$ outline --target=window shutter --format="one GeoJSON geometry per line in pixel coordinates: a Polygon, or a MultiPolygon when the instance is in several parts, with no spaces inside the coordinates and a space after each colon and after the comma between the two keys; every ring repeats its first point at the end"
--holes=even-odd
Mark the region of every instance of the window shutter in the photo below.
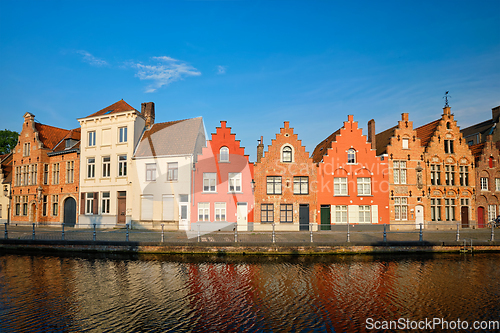
{"type": "Polygon", "coordinates": [[[94,192],[93,195],[93,214],[98,214],[98,192],[94,192]]]}
{"type": "Polygon", "coordinates": [[[81,199],[80,205],[81,209],[80,210],[80,214],[83,215],[85,214],[85,193],[83,192],[82,191],[81,196],[80,201],[81,199]]]}

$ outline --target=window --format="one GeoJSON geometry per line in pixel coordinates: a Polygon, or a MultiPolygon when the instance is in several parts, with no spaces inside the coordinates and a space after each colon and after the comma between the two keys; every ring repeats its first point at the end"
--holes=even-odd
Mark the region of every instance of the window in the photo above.
{"type": "Polygon", "coordinates": [[[153,199],[153,195],[142,195],[141,198],[141,220],[153,220],[153,208],[154,204],[153,199]]]}
{"type": "Polygon", "coordinates": [[[500,178],[497,178],[496,177],[495,182],[496,191],[500,191],[500,178]]]}
{"type": "Polygon", "coordinates": [[[348,195],[347,182],[347,178],[345,177],[335,177],[334,180],[334,195],[348,195]]]}
{"type": "Polygon", "coordinates": [[[261,223],[270,223],[274,222],[274,205],[272,204],[261,204],[261,223]]]}
{"type": "Polygon", "coordinates": [[[451,165],[445,165],[445,181],[446,185],[455,185],[455,166],[451,165]]]}
{"type": "Polygon", "coordinates": [[[350,164],[355,164],[356,162],[356,151],[353,149],[349,149],[347,153],[347,163],[350,164]]]}
{"type": "Polygon", "coordinates": [[[486,177],[481,177],[480,180],[480,184],[482,192],[484,190],[486,190],[487,192],[488,188],[488,178],[486,177]]]}
{"type": "Polygon", "coordinates": [[[409,139],[407,138],[403,138],[402,141],[402,148],[405,149],[409,149],[409,139]]]}
{"type": "Polygon", "coordinates": [[[31,176],[30,174],[31,181],[31,185],[36,185],[37,183],[37,164],[33,164],[32,166],[31,164],[31,176]]]}
{"type": "Polygon", "coordinates": [[[73,183],[74,179],[74,161],[67,161],[66,164],[66,183],[73,183]]]}
{"type": "Polygon", "coordinates": [[[101,197],[101,213],[104,214],[109,214],[110,210],[110,192],[102,192],[101,197]]]}
{"type": "Polygon", "coordinates": [[[95,176],[95,158],[88,158],[87,161],[87,178],[94,178],[95,176]]]}
{"type": "Polygon", "coordinates": [[[120,127],[119,130],[119,138],[118,142],[120,143],[124,143],[127,142],[127,127],[120,127]]]}
{"type": "Polygon", "coordinates": [[[0,218],[2,218],[2,204],[0,204],[0,218]]]}
{"type": "Polygon", "coordinates": [[[48,164],[44,164],[44,174],[43,183],[44,185],[48,185],[49,181],[49,166],[48,164]]]}
{"type": "Polygon", "coordinates": [[[48,196],[47,195],[43,195],[42,198],[42,216],[47,216],[47,215],[48,196]]]}
{"type": "Polygon", "coordinates": [[[488,221],[491,221],[495,220],[497,216],[496,211],[496,205],[488,205],[488,221]]]}
{"type": "Polygon", "coordinates": [[[56,195],[52,195],[52,215],[54,216],[58,216],[58,204],[59,202],[58,197],[60,196],[56,195]]]}
{"type": "Polygon", "coordinates": [[[21,186],[22,183],[21,182],[22,178],[21,173],[21,167],[19,166],[15,168],[15,185],[17,186],[21,186]]]}
{"type": "Polygon", "coordinates": [[[28,196],[22,196],[23,204],[23,216],[27,216],[28,214],[28,196]]]}
{"type": "Polygon", "coordinates": [[[209,217],[210,217],[209,213],[210,207],[210,203],[198,203],[198,220],[201,221],[209,221],[209,217]]]}
{"type": "Polygon", "coordinates": [[[86,199],[86,203],[85,208],[86,206],[85,214],[93,214],[94,198],[94,194],[91,192],[87,192],[85,197],[86,199]]]}
{"type": "Polygon", "coordinates": [[[215,221],[226,221],[226,203],[224,202],[222,203],[215,203],[215,221]]]}
{"type": "Polygon", "coordinates": [[[454,221],[455,219],[455,199],[445,199],[445,217],[446,221],[454,221]]]}
{"type": "Polygon", "coordinates": [[[216,192],[216,173],[204,173],[203,176],[203,192],[216,192]]]}
{"type": "Polygon", "coordinates": [[[110,156],[105,156],[107,157],[103,157],[102,164],[102,177],[105,178],[109,178],[110,176],[110,156]]]}
{"type": "Polygon", "coordinates": [[[229,173],[229,177],[228,175],[229,181],[228,180],[229,185],[229,192],[240,192],[242,191],[241,184],[241,173],[229,173]]]}
{"type": "Polygon", "coordinates": [[[357,183],[358,195],[370,195],[371,193],[371,178],[367,177],[358,177],[357,179],[357,183]]]}
{"type": "Polygon", "coordinates": [[[88,146],[90,147],[94,147],[96,144],[96,132],[94,131],[89,131],[88,134],[88,146]]]}
{"type": "Polygon", "coordinates": [[[440,165],[432,164],[431,167],[431,184],[434,185],[441,185],[440,178],[440,165]]]}
{"type": "Polygon", "coordinates": [[[30,154],[30,143],[25,143],[23,147],[23,156],[29,156],[30,154]]]}
{"type": "Polygon", "coordinates": [[[282,180],[281,176],[268,176],[267,179],[267,194],[280,194],[282,193],[281,180],[282,180]]]}
{"type": "Polygon", "coordinates": [[[171,195],[163,195],[163,220],[166,221],[174,221],[174,197],[171,195]]]}
{"type": "Polygon", "coordinates": [[[229,149],[226,147],[221,147],[220,150],[219,161],[222,162],[229,162],[229,149]]]}
{"type": "Polygon", "coordinates": [[[167,163],[167,181],[177,181],[178,179],[178,164],[177,162],[167,163]]]}
{"type": "Polygon", "coordinates": [[[431,199],[431,220],[434,221],[441,221],[441,199],[431,199]]]}
{"type": "Polygon", "coordinates": [[[394,184],[406,184],[407,180],[407,178],[406,161],[393,161],[393,172],[394,184]]]}
{"type": "Polygon", "coordinates": [[[300,176],[298,176],[293,178],[294,180],[294,194],[308,194],[308,177],[300,176]]]}
{"type": "Polygon", "coordinates": [[[123,177],[127,176],[127,155],[119,155],[118,158],[118,177],[123,177]]]}
{"type": "Polygon", "coordinates": [[[156,181],[156,164],[152,163],[154,164],[146,164],[146,181],[156,181]]]}
{"type": "Polygon", "coordinates": [[[469,185],[468,178],[468,166],[460,166],[459,169],[460,169],[459,174],[460,182],[460,186],[467,186],[469,185]]]}
{"type": "Polygon", "coordinates": [[[453,140],[444,140],[444,149],[446,154],[452,154],[454,153],[453,140]]]}
{"type": "Polygon", "coordinates": [[[407,220],[407,212],[408,208],[407,203],[407,198],[405,197],[396,197],[394,198],[395,204],[395,220],[407,220]]]}
{"type": "Polygon", "coordinates": [[[27,165],[23,166],[22,167],[22,172],[23,174],[22,185],[26,186],[29,185],[29,166],[27,165]]]}
{"type": "Polygon", "coordinates": [[[292,148],[289,146],[285,146],[282,151],[282,162],[289,163],[291,163],[293,159],[292,156],[292,148]]]}
{"type": "Polygon", "coordinates": [[[347,206],[345,205],[338,205],[336,206],[335,207],[335,222],[338,223],[347,223],[347,206]]]}
{"type": "Polygon", "coordinates": [[[474,141],[472,140],[468,141],[467,143],[469,146],[474,144],[474,141]]]}
{"type": "Polygon", "coordinates": [[[285,223],[293,223],[293,205],[291,204],[281,204],[280,207],[280,222],[285,223]]]}
{"type": "Polygon", "coordinates": [[[20,215],[20,198],[21,197],[17,196],[14,198],[15,204],[15,215],[18,216],[20,215]]]}
{"type": "Polygon", "coordinates": [[[372,208],[368,205],[360,205],[359,208],[359,222],[362,223],[370,223],[371,221],[371,212],[370,208],[372,208]]]}

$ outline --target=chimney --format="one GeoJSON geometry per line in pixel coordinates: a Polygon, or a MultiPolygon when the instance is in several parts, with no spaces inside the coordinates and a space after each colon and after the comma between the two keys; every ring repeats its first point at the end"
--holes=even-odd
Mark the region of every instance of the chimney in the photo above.
{"type": "Polygon", "coordinates": [[[368,135],[367,141],[371,143],[371,149],[376,149],[376,145],[375,128],[375,121],[376,120],[372,119],[368,122],[368,135]]]}
{"type": "Polygon", "coordinates": [[[262,135],[259,143],[257,147],[257,163],[260,163],[263,156],[264,150],[263,137],[262,135]]]}
{"type": "Polygon", "coordinates": [[[402,113],[402,121],[409,121],[409,114],[407,113],[402,113]]]}
{"type": "Polygon", "coordinates": [[[500,115],[500,106],[498,106],[492,109],[492,118],[493,120],[497,120],[500,115]]]}
{"type": "Polygon", "coordinates": [[[143,115],[146,120],[145,126],[149,129],[154,123],[155,119],[155,110],[154,103],[152,102],[141,103],[141,114],[143,115]]]}

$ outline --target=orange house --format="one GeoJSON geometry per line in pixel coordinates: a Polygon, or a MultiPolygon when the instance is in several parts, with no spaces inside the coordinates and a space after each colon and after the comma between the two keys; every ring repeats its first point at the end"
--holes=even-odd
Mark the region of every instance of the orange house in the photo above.
{"type": "Polygon", "coordinates": [[[316,146],[312,156],[313,160],[319,167],[317,179],[317,210],[320,215],[321,229],[328,230],[331,224],[380,224],[389,223],[389,194],[388,165],[386,161],[376,156],[376,150],[362,133],[362,129],[358,128],[358,123],[352,120],[354,116],[350,115],[342,127],[316,146]]]}

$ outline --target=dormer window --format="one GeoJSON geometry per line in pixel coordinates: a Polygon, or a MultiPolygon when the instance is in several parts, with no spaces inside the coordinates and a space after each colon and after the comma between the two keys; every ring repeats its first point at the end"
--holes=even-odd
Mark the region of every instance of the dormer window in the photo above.
{"type": "Polygon", "coordinates": [[[229,162],[229,151],[228,147],[222,147],[220,148],[220,152],[219,161],[222,162],[229,162]]]}
{"type": "Polygon", "coordinates": [[[288,146],[285,146],[282,151],[282,162],[287,163],[291,163],[292,161],[292,148],[288,146]]]}
{"type": "Polygon", "coordinates": [[[349,164],[355,164],[356,162],[356,151],[353,149],[349,149],[347,153],[348,157],[347,162],[349,164]]]}

